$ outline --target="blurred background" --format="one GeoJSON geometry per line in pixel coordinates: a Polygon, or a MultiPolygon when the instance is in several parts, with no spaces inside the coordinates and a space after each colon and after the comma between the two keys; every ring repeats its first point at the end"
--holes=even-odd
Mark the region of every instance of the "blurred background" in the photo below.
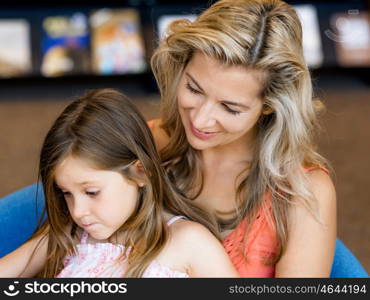
{"type": "MultiPolygon", "coordinates": [[[[153,50],[164,34],[167,23],[176,18],[194,18],[213,1],[162,1],[158,0],[104,1],[83,0],[67,1],[54,0],[49,6],[40,1],[36,1],[2,0],[0,4],[0,198],[37,181],[38,156],[43,139],[53,120],[72,99],[89,89],[110,87],[119,89],[133,99],[148,120],[159,116],[159,94],[148,64],[153,50]]],[[[337,191],[338,207],[338,235],[370,273],[370,178],[370,18],[369,13],[370,1],[286,1],[295,7],[303,25],[305,59],[311,70],[316,96],[322,100],[327,108],[322,120],[322,131],[318,136],[319,151],[329,160],[335,170],[334,179],[337,191]]]]}

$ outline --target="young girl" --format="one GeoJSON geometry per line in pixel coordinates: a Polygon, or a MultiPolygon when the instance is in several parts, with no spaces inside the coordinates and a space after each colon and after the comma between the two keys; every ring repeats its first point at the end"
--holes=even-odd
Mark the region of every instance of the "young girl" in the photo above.
{"type": "Polygon", "coordinates": [[[57,119],[45,138],[40,157],[40,174],[46,198],[47,217],[45,222],[29,241],[0,260],[0,276],[13,277],[29,277],[37,275],[45,277],[233,277],[238,275],[219,241],[204,226],[189,220],[196,219],[216,234],[214,222],[203,212],[175,191],[160,165],[160,161],[149,129],[140,113],[131,102],[114,89],[92,91],[70,104],[57,119]]]}

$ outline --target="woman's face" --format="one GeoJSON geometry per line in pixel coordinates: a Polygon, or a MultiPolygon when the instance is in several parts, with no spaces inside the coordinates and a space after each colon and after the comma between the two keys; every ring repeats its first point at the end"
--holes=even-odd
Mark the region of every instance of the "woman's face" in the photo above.
{"type": "Polygon", "coordinates": [[[254,128],[262,112],[261,85],[258,79],[259,73],[241,66],[229,66],[223,65],[217,60],[206,56],[200,52],[196,52],[191,60],[188,64],[180,81],[177,95],[179,112],[183,123],[188,141],[192,147],[199,150],[203,150],[213,148],[217,148],[234,143],[247,143],[254,135],[254,128]]]}

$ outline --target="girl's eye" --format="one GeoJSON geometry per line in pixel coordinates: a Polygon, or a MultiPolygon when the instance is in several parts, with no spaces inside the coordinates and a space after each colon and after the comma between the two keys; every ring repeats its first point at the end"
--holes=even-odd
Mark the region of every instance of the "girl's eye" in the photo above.
{"type": "Polygon", "coordinates": [[[188,83],[187,82],[186,87],[190,92],[191,92],[195,94],[200,94],[202,93],[198,90],[194,88],[188,83]]]}
{"type": "Polygon", "coordinates": [[[70,192],[63,192],[62,190],[62,193],[64,197],[64,198],[68,198],[72,195],[71,194],[70,192]]]}
{"type": "Polygon", "coordinates": [[[230,109],[229,106],[225,105],[227,104],[222,104],[226,111],[234,115],[239,115],[241,112],[234,110],[230,109]]]}
{"type": "Polygon", "coordinates": [[[99,191],[86,191],[86,193],[85,191],[86,195],[91,196],[93,197],[98,195],[99,193],[99,191]]]}

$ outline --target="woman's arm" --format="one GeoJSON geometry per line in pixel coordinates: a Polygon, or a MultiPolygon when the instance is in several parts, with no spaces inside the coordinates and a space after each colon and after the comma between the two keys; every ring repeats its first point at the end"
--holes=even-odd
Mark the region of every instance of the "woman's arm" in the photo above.
{"type": "Polygon", "coordinates": [[[229,258],[222,245],[213,235],[209,230],[199,223],[186,221],[188,222],[183,222],[183,226],[177,232],[176,243],[185,259],[190,277],[240,277],[229,258]]]}
{"type": "Polygon", "coordinates": [[[276,266],[275,277],[329,277],[333,261],[335,247],[336,233],[336,194],[331,178],[322,170],[318,169],[308,173],[311,189],[318,202],[319,223],[308,210],[300,205],[293,205],[290,209],[288,217],[288,240],[286,249],[276,266]]]}
{"type": "Polygon", "coordinates": [[[0,259],[0,277],[31,277],[35,276],[39,272],[40,272],[45,264],[47,255],[47,249],[48,239],[47,234],[42,234],[32,239],[25,243],[21,246],[4,257],[0,259]]]}

